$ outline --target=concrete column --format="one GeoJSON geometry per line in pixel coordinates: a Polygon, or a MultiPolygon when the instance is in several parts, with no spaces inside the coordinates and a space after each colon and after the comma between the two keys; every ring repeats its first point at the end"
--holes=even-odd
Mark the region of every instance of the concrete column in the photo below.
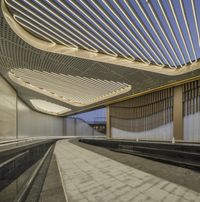
{"type": "Polygon", "coordinates": [[[74,136],[77,136],[77,120],[78,119],[74,118],[74,136]]]}
{"type": "Polygon", "coordinates": [[[19,138],[19,124],[18,111],[18,97],[16,94],[16,138],[19,138]]]}
{"type": "Polygon", "coordinates": [[[173,129],[173,133],[175,140],[183,140],[184,136],[183,131],[183,99],[182,86],[179,86],[174,88],[174,92],[173,109],[173,121],[174,125],[173,129]]]}
{"type": "Polygon", "coordinates": [[[66,118],[63,118],[63,136],[66,136],[67,134],[67,123],[66,118]]]}
{"type": "Polygon", "coordinates": [[[107,138],[111,138],[112,137],[111,132],[111,127],[110,112],[110,106],[107,106],[106,109],[106,134],[107,138]]]}

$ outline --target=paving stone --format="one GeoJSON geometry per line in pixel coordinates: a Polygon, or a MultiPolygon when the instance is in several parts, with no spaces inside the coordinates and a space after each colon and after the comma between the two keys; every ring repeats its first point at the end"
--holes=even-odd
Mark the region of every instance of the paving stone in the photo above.
{"type": "Polygon", "coordinates": [[[145,194],[146,195],[151,197],[155,200],[158,201],[162,201],[169,193],[154,186],[152,187],[150,188],[152,189],[149,189],[144,192],[145,194]]]}
{"type": "Polygon", "coordinates": [[[136,196],[136,197],[131,200],[134,202],[146,202],[147,201],[152,202],[156,202],[156,201],[145,195],[140,193],[140,194],[136,196]]]}
{"type": "Polygon", "coordinates": [[[177,196],[172,194],[168,194],[165,198],[164,196],[163,202],[179,202],[177,201],[181,202],[179,201],[183,202],[181,201],[184,200],[183,198],[179,199],[181,198],[177,196]]]}
{"type": "Polygon", "coordinates": [[[57,158],[58,162],[65,185],[66,191],[69,196],[69,202],[142,202],[173,202],[200,201],[200,194],[182,186],[176,184],[144,172],[124,164],[118,162],[93,152],[82,148],[69,142],[68,140],[57,141],[54,153],[57,158]]]}

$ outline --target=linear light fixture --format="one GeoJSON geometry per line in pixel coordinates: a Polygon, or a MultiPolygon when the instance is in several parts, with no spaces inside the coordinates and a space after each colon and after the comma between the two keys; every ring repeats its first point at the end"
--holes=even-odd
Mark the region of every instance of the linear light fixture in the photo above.
{"type": "MultiPolygon", "coordinates": [[[[148,37],[148,39],[150,39],[152,43],[152,45],[153,43],[155,47],[158,52],[157,54],[160,54],[167,64],[167,60],[158,46],[157,42],[151,35],[148,31],[146,27],[142,21],[136,13],[136,12],[133,7],[132,8],[126,0],[124,0],[124,4],[126,5],[132,16],[134,16],[137,21],[142,29],[143,29],[145,33],[148,37]]],[[[164,63],[160,60],[162,59],[158,59],[158,60],[164,67],[164,63]]],[[[154,51],[153,49],[152,47],[152,51],[154,51]]],[[[142,35],[141,33],[138,34],[142,35]]],[[[131,24],[133,24],[132,21],[131,24]]]]}
{"type": "MultiPolygon", "coordinates": [[[[98,48],[99,49],[106,53],[106,54],[114,56],[117,56],[117,54],[109,48],[104,44],[103,44],[101,40],[100,40],[88,31],[85,27],[78,23],[71,17],[66,13],[62,11],[59,7],[54,4],[53,2],[47,1],[55,10],[57,10],[64,16],[68,19],[72,21],[73,21],[74,24],[79,27],[91,37],[95,39],[96,42],[97,40],[97,43],[96,43],[93,41],[88,37],[87,38],[85,34],[80,34],[84,37],[90,42],[96,45],[98,48]],[[105,48],[102,47],[98,45],[99,42],[101,45],[105,47],[105,48]],[[104,49],[106,48],[111,52],[108,52],[108,51],[104,49]]],[[[77,15],[68,7],[67,6],[68,11],[69,11],[75,15],[77,15]]],[[[62,21],[66,22],[66,19],[62,18],[62,21]]],[[[97,31],[93,29],[93,30],[97,35],[98,33],[97,31]]],[[[82,20],[78,15],[77,17],[81,20],[82,20]]],[[[57,15],[55,16],[58,16],[58,20],[59,19],[61,18],[57,15]]],[[[62,2],[60,2],[60,3],[64,6],[62,2]]],[[[37,2],[39,3],[38,0],[37,2]]]]}
{"type": "MultiPolygon", "coordinates": [[[[175,56],[175,57],[177,60],[179,65],[182,66],[182,65],[173,47],[172,46],[172,45],[166,33],[165,32],[165,31],[162,26],[160,22],[160,19],[158,17],[157,13],[156,13],[154,8],[151,3],[151,1],[148,1],[148,5],[152,14],[153,14],[155,20],[159,27],[167,42],[171,50],[175,56]]],[[[173,60],[170,52],[169,51],[169,56],[174,66],[177,67],[177,65],[176,65],[174,60],[173,60]]]]}
{"type": "Polygon", "coordinates": [[[188,23],[187,18],[185,12],[185,8],[183,4],[182,0],[179,0],[179,1],[181,8],[182,13],[184,20],[187,31],[191,45],[192,49],[195,59],[196,62],[197,60],[196,53],[195,52],[194,45],[192,39],[191,34],[188,23]]]}
{"type": "Polygon", "coordinates": [[[191,0],[193,14],[194,16],[195,25],[198,39],[199,43],[199,48],[200,46],[200,35],[198,23],[199,23],[197,19],[197,15],[196,12],[195,7],[194,3],[195,5],[194,1],[196,0],[191,0]]]}
{"type": "Polygon", "coordinates": [[[187,47],[185,39],[181,29],[180,24],[178,20],[178,18],[175,11],[173,4],[171,0],[169,0],[169,4],[175,20],[177,26],[182,40],[183,42],[183,44],[187,53],[188,59],[189,57],[189,62],[192,63],[192,61],[190,55],[188,51],[188,47],[187,47]]]}
{"type": "Polygon", "coordinates": [[[72,110],[70,109],[57,104],[51,102],[45,101],[47,100],[35,99],[30,99],[31,104],[33,105],[35,109],[41,112],[42,112],[53,115],[61,115],[66,113],[72,110]]]}
{"type": "MultiPolygon", "coordinates": [[[[94,14],[97,19],[105,26],[106,26],[106,28],[110,30],[113,35],[117,38],[117,40],[113,37],[107,32],[106,32],[104,27],[100,24],[96,22],[98,21],[96,19],[92,19],[93,22],[107,37],[122,49],[127,55],[126,55],[118,49],[118,50],[122,56],[128,59],[132,58],[132,60],[135,60],[135,57],[128,52],[127,48],[131,49],[130,47],[122,37],[114,31],[114,29],[110,26],[104,21],[103,21],[101,17],[88,6],[84,1],[80,1],[90,12],[94,14]],[[127,47],[123,47],[124,44],[127,47]],[[122,43],[123,45],[119,44],[122,43]],[[118,41],[119,39],[120,43],[118,41]]],[[[71,3],[78,9],[86,16],[89,18],[90,18],[88,14],[82,10],[82,8],[76,5],[73,1],[68,1],[71,3]]]]}
{"type": "Polygon", "coordinates": [[[131,90],[131,85],[124,83],[117,82],[97,79],[77,76],[67,75],[50,72],[34,70],[26,69],[12,69],[8,74],[12,81],[20,85],[32,90],[53,98],[74,106],[80,107],[89,105],[125,93],[131,90]]]}
{"type": "MultiPolygon", "coordinates": [[[[115,28],[122,34],[122,38],[121,39],[123,42],[124,43],[126,39],[134,48],[133,50],[128,44],[127,46],[131,51],[131,48],[134,54],[138,58],[145,63],[147,62],[150,63],[150,62],[147,58],[139,49],[130,39],[127,35],[126,35],[124,30],[120,29],[119,25],[116,25],[116,24],[106,12],[97,5],[95,1],[91,0],[91,1],[99,10],[109,21],[114,27],[115,28]],[[141,55],[142,57],[139,56],[141,55]],[[134,51],[135,50],[137,51],[134,51]]],[[[106,1],[102,1],[104,4],[115,17],[116,18],[120,21],[129,33],[130,34],[133,36],[136,41],[138,40],[130,31],[127,27],[114,11],[110,7],[106,1]]],[[[104,23],[109,29],[110,27],[107,22],[106,24],[104,21],[104,23]]],[[[114,34],[116,33],[112,31],[114,34]]],[[[102,17],[101,20],[102,22],[102,17]]],[[[127,44],[126,42],[125,45],[127,44]]],[[[82,0],[81,2],[83,2],[82,0]]]]}
{"type": "MultiPolygon", "coordinates": [[[[158,65],[162,64],[162,61],[161,60],[152,48],[150,44],[149,43],[143,35],[135,25],[133,22],[124,11],[122,7],[121,7],[117,1],[114,1],[114,2],[116,5],[120,10],[125,17],[132,26],[133,29],[140,35],[142,39],[145,43],[145,44],[153,53],[156,57],[158,59],[159,63],[157,63],[157,62],[154,58],[148,51],[144,45],[137,40],[140,45],[141,45],[147,54],[148,54],[152,61],[154,61],[154,63],[158,65]]],[[[123,23],[123,24],[128,30],[130,34],[134,36],[134,38],[135,38],[138,39],[137,38],[130,29],[131,28],[127,28],[129,27],[123,23]]],[[[122,21],[118,16],[117,18],[121,21],[122,21]]]]}
{"type": "Polygon", "coordinates": [[[166,11],[163,5],[163,2],[159,0],[157,0],[157,1],[159,5],[163,15],[166,21],[172,36],[174,40],[179,51],[183,61],[184,61],[184,65],[188,64],[187,63],[182,51],[179,43],[178,42],[178,41],[172,26],[170,22],[170,20],[166,13],[166,11]]]}
{"type": "MultiPolygon", "coordinates": [[[[138,60],[141,61],[150,68],[154,68],[150,63],[163,67],[167,66],[171,68],[180,68],[190,63],[196,62],[200,57],[200,52],[199,15],[197,15],[198,4],[195,0],[185,1],[179,0],[172,2],[172,0],[160,1],[149,1],[151,0],[141,1],[137,0],[133,1],[118,1],[114,0],[106,1],[107,0],[97,1],[93,0],[87,1],[82,0],[78,1],[63,1],[59,0],[55,1],[46,0],[42,1],[37,0],[33,1],[29,0],[20,1],[14,0],[4,0],[16,22],[34,34],[54,44],[61,44],[70,49],[77,50],[77,54],[74,52],[78,57],[79,50],[83,49],[93,53],[94,58],[103,53],[107,55],[116,57],[118,56],[130,61],[138,60]],[[186,33],[182,32],[186,27],[186,33]],[[196,46],[195,42],[198,42],[199,46],[196,46]]],[[[62,48],[58,46],[57,50],[62,48]]]]}

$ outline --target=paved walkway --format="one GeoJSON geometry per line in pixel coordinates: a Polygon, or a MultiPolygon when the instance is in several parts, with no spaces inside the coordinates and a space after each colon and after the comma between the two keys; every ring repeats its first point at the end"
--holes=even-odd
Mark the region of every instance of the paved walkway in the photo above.
{"type": "Polygon", "coordinates": [[[200,194],[189,189],[154,176],[131,167],[125,165],[100,155],[77,146],[65,140],[61,140],[56,143],[55,153],[61,172],[69,202],[135,202],[186,202],[200,202],[200,194]]]}

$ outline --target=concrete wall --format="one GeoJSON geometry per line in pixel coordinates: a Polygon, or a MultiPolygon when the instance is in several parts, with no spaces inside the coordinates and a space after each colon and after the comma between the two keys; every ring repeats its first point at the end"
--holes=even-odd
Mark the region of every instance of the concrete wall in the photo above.
{"type": "Polygon", "coordinates": [[[200,142],[200,113],[199,109],[200,105],[200,96],[197,97],[189,100],[187,100],[185,101],[184,106],[185,115],[183,120],[184,124],[184,140],[189,141],[196,141],[200,142]],[[187,109],[188,111],[190,110],[190,113],[187,113],[187,109]],[[198,108],[198,110],[195,110],[195,108],[198,108]],[[193,110],[192,112],[191,108],[193,108],[193,110]]]}
{"type": "Polygon", "coordinates": [[[16,121],[16,93],[13,89],[5,80],[0,77],[0,138],[6,137],[16,137],[16,128],[17,130],[16,121]]]}
{"type": "Polygon", "coordinates": [[[184,117],[184,140],[189,141],[193,141],[197,142],[196,141],[200,142],[200,112],[197,112],[197,113],[189,115],[184,117]]]}
{"type": "Polygon", "coordinates": [[[36,112],[32,110],[28,107],[21,101],[18,98],[18,137],[27,136],[62,136],[63,134],[63,118],[51,116],[36,112]]]}
{"type": "Polygon", "coordinates": [[[63,118],[39,113],[31,109],[18,98],[16,93],[14,89],[0,76],[0,139],[11,137],[12,138],[28,137],[47,136],[53,136],[72,135],[81,136],[94,136],[103,135],[95,130],[91,127],[85,122],[79,119],[67,118],[63,119],[63,118]],[[65,125],[62,124],[65,123],[65,125]]]}
{"type": "Polygon", "coordinates": [[[104,134],[100,133],[94,129],[84,121],[80,119],[77,119],[69,117],[64,119],[65,128],[64,131],[64,135],[69,136],[105,136],[104,134]]]}
{"type": "Polygon", "coordinates": [[[27,106],[18,98],[16,93],[14,89],[0,76],[0,139],[9,138],[9,137],[13,138],[25,136],[63,136],[63,118],[56,117],[39,113],[32,110],[27,106]]]}

